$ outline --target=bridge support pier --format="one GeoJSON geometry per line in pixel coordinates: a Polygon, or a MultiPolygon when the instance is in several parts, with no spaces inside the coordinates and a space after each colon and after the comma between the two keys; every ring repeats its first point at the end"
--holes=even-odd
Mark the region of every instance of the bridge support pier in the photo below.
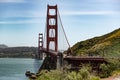
{"type": "Polygon", "coordinates": [[[57,69],[61,69],[61,68],[63,65],[63,54],[62,53],[58,53],[57,58],[57,62],[56,66],[57,64],[57,69]]]}
{"type": "Polygon", "coordinates": [[[61,69],[61,68],[63,65],[63,57],[62,53],[58,53],[58,55],[56,56],[52,56],[52,57],[48,55],[48,57],[47,55],[43,62],[41,67],[40,68],[39,72],[40,71],[45,69],[48,70],[61,69]]]}

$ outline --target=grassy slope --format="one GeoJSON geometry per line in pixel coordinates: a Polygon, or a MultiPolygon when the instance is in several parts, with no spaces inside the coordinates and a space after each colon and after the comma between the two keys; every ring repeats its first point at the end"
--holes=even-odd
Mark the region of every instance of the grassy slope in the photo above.
{"type": "Polygon", "coordinates": [[[105,56],[120,56],[120,29],[118,29],[114,31],[105,35],[98,37],[97,37],[83,41],[77,43],[71,48],[73,53],[73,55],[101,55],[101,57],[104,53],[105,56]]]}

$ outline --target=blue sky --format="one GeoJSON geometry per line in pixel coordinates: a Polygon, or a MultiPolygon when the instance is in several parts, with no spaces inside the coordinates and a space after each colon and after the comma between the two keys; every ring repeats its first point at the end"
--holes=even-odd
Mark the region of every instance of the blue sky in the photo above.
{"type": "Polygon", "coordinates": [[[0,44],[5,44],[9,46],[37,46],[38,34],[39,32],[43,32],[44,33],[46,14],[47,4],[53,5],[57,4],[59,9],[60,14],[68,39],[71,46],[77,42],[80,41],[88,39],[96,36],[100,36],[107,33],[119,28],[120,26],[120,0],[0,0],[0,44]]]}

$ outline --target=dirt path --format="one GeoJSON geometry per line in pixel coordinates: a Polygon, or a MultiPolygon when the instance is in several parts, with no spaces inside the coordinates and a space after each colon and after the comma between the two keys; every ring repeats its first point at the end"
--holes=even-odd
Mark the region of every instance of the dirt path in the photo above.
{"type": "Polygon", "coordinates": [[[120,80],[120,76],[116,76],[118,77],[112,77],[101,79],[102,80],[120,80]]]}

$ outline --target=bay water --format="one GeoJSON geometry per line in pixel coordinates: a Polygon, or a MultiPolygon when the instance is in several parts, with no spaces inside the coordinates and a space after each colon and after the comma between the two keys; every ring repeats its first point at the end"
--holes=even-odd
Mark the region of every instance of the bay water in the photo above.
{"type": "Polygon", "coordinates": [[[25,76],[25,72],[28,71],[30,71],[34,73],[36,73],[40,67],[42,63],[42,61],[40,60],[31,59],[25,58],[0,58],[0,80],[27,80],[29,79],[25,76]]]}

